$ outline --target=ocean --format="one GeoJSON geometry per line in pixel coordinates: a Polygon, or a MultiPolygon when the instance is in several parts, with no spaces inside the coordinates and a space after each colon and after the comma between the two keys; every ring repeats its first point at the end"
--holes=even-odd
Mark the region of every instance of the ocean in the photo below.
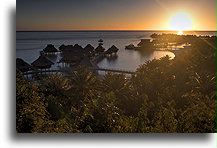
{"type": "MultiPolygon", "coordinates": [[[[30,32],[26,32],[16,31],[16,57],[21,58],[30,64],[39,57],[41,51],[45,48],[47,44],[52,44],[58,49],[59,46],[63,44],[68,45],[80,44],[84,48],[88,43],[97,48],[99,39],[103,39],[103,46],[106,50],[113,45],[119,48],[117,56],[109,58],[104,59],[98,63],[98,66],[104,68],[117,69],[135,71],[140,65],[145,63],[146,61],[154,59],[158,59],[164,56],[168,55],[172,58],[176,57],[172,52],[166,51],[155,51],[151,53],[147,54],[143,54],[137,51],[131,50],[125,50],[125,46],[131,44],[137,45],[140,41],[142,39],[150,38],[150,35],[154,33],[160,34],[163,33],[178,33],[176,32],[154,31],[51,31],[35,32],[37,31],[30,32]]],[[[184,32],[184,34],[203,35],[216,35],[216,31],[198,31],[194,32],[184,32]]],[[[47,57],[56,64],[61,58],[61,55],[51,55],[47,57]]],[[[52,66],[52,69],[58,69],[57,64],[52,66]]]]}

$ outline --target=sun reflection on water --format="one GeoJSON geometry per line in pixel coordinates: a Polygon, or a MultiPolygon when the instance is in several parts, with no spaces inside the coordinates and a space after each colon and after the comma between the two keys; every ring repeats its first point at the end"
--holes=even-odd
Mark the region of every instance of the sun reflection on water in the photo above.
{"type": "Polygon", "coordinates": [[[183,31],[178,31],[177,35],[178,34],[179,35],[183,35],[183,31]]]}

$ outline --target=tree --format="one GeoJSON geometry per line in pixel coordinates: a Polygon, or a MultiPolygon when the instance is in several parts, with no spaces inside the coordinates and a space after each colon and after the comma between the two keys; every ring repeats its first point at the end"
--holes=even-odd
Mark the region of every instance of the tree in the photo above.
{"type": "Polygon", "coordinates": [[[68,91],[72,94],[71,98],[74,105],[75,104],[79,107],[83,100],[88,97],[88,98],[95,97],[97,94],[97,89],[98,79],[97,79],[95,74],[91,71],[85,67],[80,67],[77,71],[73,71],[72,73],[71,84],[72,86],[70,90],[68,91]]]}

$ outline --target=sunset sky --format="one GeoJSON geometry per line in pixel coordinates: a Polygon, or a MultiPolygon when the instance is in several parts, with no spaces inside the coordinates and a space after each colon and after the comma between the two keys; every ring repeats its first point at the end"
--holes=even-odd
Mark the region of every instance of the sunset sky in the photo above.
{"type": "Polygon", "coordinates": [[[215,0],[19,0],[17,3],[17,30],[88,30],[170,30],[171,28],[169,24],[173,16],[180,13],[188,16],[192,23],[191,30],[216,30],[216,7],[215,0]]]}

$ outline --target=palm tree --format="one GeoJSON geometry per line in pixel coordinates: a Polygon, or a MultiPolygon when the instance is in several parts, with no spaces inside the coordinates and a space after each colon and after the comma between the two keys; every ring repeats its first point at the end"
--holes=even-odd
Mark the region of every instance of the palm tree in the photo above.
{"type": "Polygon", "coordinates": [[[74,101],[78,103],[84,100],[85,98],[89,98],[95,96],[96,92],[97,93],[96,89],[97,79],[95,74],[91,71],[85,67],[78,67],[80,68],[76,71],[74,71],[72,72],[73,76],[71,79],[71,82],[72,86],[70,90],[69,90],[72,94],[74,99],[77,99],[74,101]]]}
{"type": "Polygon", "coordinates": [[[101,82],[101,86],[102,92],[110,93],[113,92],[116,98],[116,103],[118,107],[119,108],[123,110],[126,114],[131,115],[135,113],[139,108],[134,104],[138,103],[136,98],[135,97],[134,93],[131,88],[129,79],[123,74],[113,74],[109,73],[105,75],[103,80],[101,82]],[[135,109],[136,108],[138,109],[135,109]]]}

